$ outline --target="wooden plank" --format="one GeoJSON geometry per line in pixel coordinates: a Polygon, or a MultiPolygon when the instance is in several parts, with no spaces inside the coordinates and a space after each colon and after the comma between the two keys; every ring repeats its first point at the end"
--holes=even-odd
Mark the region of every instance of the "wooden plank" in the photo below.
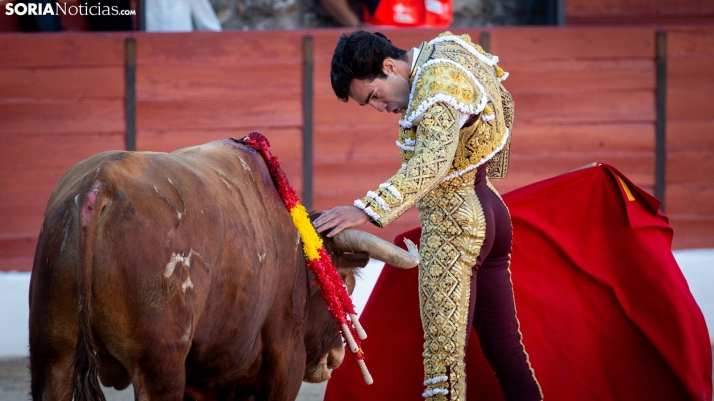
{"type": "Polygon", "coordinates": [[[137,71],[137,96],[138,100],[237,97],[269,96],[275,98],[286,97],[299,99],[301,90],[301,65],[297,64],[290,65],[256,64],[247,65],[185,66],[161,66],[149,65],[139,67],[137,71]]]}
{"type": "Polygon", "coordinates": [[[666,209],[668,214],[683,216],[710,218],[714,219],[714,186],[709,182],[705,182],[698,184],[688,184],[681,182],[667,183],[666,204],[666,209]]]}
{"type": "Polygon", "coordinates": [[[122,100],[94,100],[70,101],[16,102],[0,102],[0,136],[11,136],[36,133],[53,134],[87,132],[111,133],[124,131],[124,105],[122,100]]]}
{"type": "Polygon", "coordinates": [[[568,16],[579,16],[584,17],[596,15],[606,15],[626,17],[631,17],[643,15],[652,16],[668,16],[673,17],[681,15],[685,15],[701,13],[714,13],[714,5],[711,1],[705,0],[672,0],[664,2],[663,1],[641,0],[569,0],[567,3],[566,12],[568,16]]]}
{"type": "Polygon", "coordinates": [[[31,271],[32,269],[33,257],[25,257],[23,258],[18,258],[10,259],[12,258],[4,259],[0,259],[0,272],[21,271],[31,271]]]}
{"type": "Polygon", "coordinates": [[[289,98],[273,98],[266,94],[262,97],[250,96],[227,99],[217,99],[213,98],[203,99],[167,100],[146,100],[137,102],[137,130],[155,130],[194,129],[198,128],[209,130],[232,128],[246,130],[253,130],[258,127],[297,127],[302,125],[302,111],[299,97],[289,98]]]}
{"type": "Polygon", "coordinates": [[[365,193],[369,190],[375,189],[383,182],[390,177],[398,170],[400,163],[396,162],[390,162],[377,161],[373,162],[333,163],[315,163],[314,168],[315,173],[314,182],[315,194],[322,190],[339,191],[348,190],[361,193],[365,193]]]}
{"type": "Polygon", "coordinates": [[[667,185],[674,184],[696,183],[701,184],[707,184],[714,188],[714,148],[707,151],[695,152],[681,152],[667,155],[667,169],[666,173],[667,185]]]}
{"type": "Polygon", "coordinates": [[[46,204],[53,189],[61,176],[66,170],[66,168],[48,168],[46,169],[19,169],[14,171],[10,174],[0,174],[0,188],[4,188],[0,193],[0,204],[20,204],[24,203],[37,204],[46,204]]]}
{"type": "Polygon", "coordinates": [[[38,237],[17,236],[15,237],[6,237],[0,238],[0,271],[27,271],[31,270],[33,260],[38,237]]]}
{"type": "Polygon", "coordinates": [[[630,60],[626,59],[572,60],[565,61],[539,60],[534,61],[519,59],[515,60],[505,60],[498,64],[511,74],[504,84],[509,91],[531,91],[552,92],[575,91],[633,91],[654,90],[655,84],[655,67],[654,60],[646,60],[640,59],[630,60]]]}
{"type": "Polygon", "coordinates": [[[714,58],[714,28],[710,27],[687,27],[685,28],[674,28],[668,30],[668,57],[670,60],[680,58],[714,58]]]}
{"type": "Polygon", "coordinates": [[[698,120],[680,121],[670,119],[667,124],[667,152],[671,155],[676,155],[681,152],[700,152],[710,154],[714,151],[714,118],[707,120],[698,120]]]}
{"type": "Polygon", "coordinates": [[[614,26],[612,25],[627,26],[637,26],[650,27],[655,26],[659,27],[687,25],[692,26],[702,25],[703,26],[714,24],[714,14],[686,14],[688,15],[667,16],[631,15],[622,15],[614,16],[610,15],[586,17],[567,16],[567,26],[589,25],[590,26],[597,25],[614,26]]]}
{"type": "Polygon", "coordinates": [[[587,154],[581,154],[564,153],[557,156],[553,155],[530,155],[512,154],[509,172],[516,174],[544,174],[548,177],[568,172],[594,162],[600,162],[609,164],[617,168],[637,185],[652,185],[654,181],[654,155],[649,153],[617,154],[610,154],[602,159],[594,160],[587,154]]]}
{"type": "Polygon", "coordinates": [[[668,60],[668,66],[667,83],[668,89],[698,89],[709,88],[710,90],[714,88],[714,75],[710,72],[714,71],[714,57],[703,59],[689,59],[673,58],[668,60]]]}
{"type": "Polygon", "coordinates": [[[569,153],[574,154],[590,154],[594,156],[614,154],[649,154],[654,152],[654,124],[639,123],[627,124],[589,124],[535,125],[518,122],[517,118],[513,131],[511,146],[511,154],[516,155],[544,155],[569,153]]]}
{"type": "Polygon", "coordinates": [[[59,67],[123,66],[124,61],[124,39],[129,33],[110,33],[88,32],[86,33],[64,33],[60,35],[53,33],[40,33],[9,35],[0,35],[0,52],[3,56],[0,60],[0,68],[59,67]]]}
{"type": "Polygon", "coordinates": [[[275,31],[271,32],[247,31],[225,31],[221,32],[151,33],[139,33],[135,35],[137,39],[137,61],[139,66],[152,65],[219,65],[290,64],[294,65],[301,62],[301,39],[304,32],[296,31],[275,31]]]}
{"type": "Polygon", "coordinates": [[[673,249],[713,248],[714,248],[714,218],[686,217],[675,215],[669,215],[670,219],[670,224],[674,230],[673,249]]]}
{"type": "Polygon", "coordinates": [[[537,93],[512,91],[511,93],[518,108],[516,116],[517,121],[542,124],[573,123],[594,123],[651,122],[655,120],[654,92],[581,92],[537,93]]]}
{"type": "Polygon", "coordinates": [[[119,99],[124,97],[124,69],[120,67],[77,67],[73,68],[24,68],[4,69],[0,70],[0,99],[72,99],[76,100],[87,99],[119,99]]]}
{"type": "Polygon", "coordinates": [[[355,160],[362,160],[369,161],[376,160],[400,162],[399,149],[395,143],[398,138],[398,130],[396,125],[364,125],[358,127],[341,125],[335,126],[320,126],[315,129],[314,157],[316,162],[336,162],[349,163],[355,160]]]}
{"type": "Polygon", "coordinates": [[[571,171],[594,162],[602,162],[612,165],[617,168],[637,185],[646,188],[654,186],[654,155],[650,154],[644,155],[619,155],[615,154],[595,159],[588,155],[572,155],[567,153],[557,156],[529,156],[512,154],[507,178],[502,180],[494,180],[495,185],[501,190],[505,191],[517,188],[545,179],[571,171]]]}
{"type": "Polygon", "coordinates": [[[608,59],[655,59],[654,31],[650,28],[611,27],[604,28],[578,27],[561,28],[557,27],[519,28],[510,27],[506,28],[495,28],[488,28],[491,33],[491,53],[498,55],[502,63],[520,59],[535,60],[544,60],[551,59],[562,60],[603,58],[608,59]]]}
{"type": "Polygon", "coordinates": [[[91,136],[65,136],[60,139],[53,136],[34,137],[16,136],[0,137],[0,171],[6,174],[12,171],[31,169],[41,176],[43,169],[66,169],[90,156],[103,151],[112,150],[122,150],[124,146],[123,133],[103,134],[99,133],[91,136]]]}
{"type": "Polygon", "coordinates": [[[712,120],[714,117],[712,114],[712,105],[714,102],[714,91],[709,88],[702,88],[700,89],[670,89],[667,94],[667,117],[668,121],[694,120],[712,120]]]}
{"type": "Polygon", "coordinates": [[[3,238],[26,237],[36,238],[39,234],[40,228],[43,222],[47,199],[42,202],[38,198],[38,202],[28,203],[0,203],[0,243],[3,238]]]}
{"type": "MultiPolygon", "coordinates": [[[[509,192],[559,175],[555,171],[551,174],[509,174],[508,178],[501,180],[492,180],[493,184],[501,194],[505,194],[509,192]]],[[[653,196],[654,196],[654,184],[646,185],[640,183],[638,186],[646,192],[653,196]]],[[[647,177],[636,175],[632,175],[633,178],[643,180],[649,179],[647,177]]]]}

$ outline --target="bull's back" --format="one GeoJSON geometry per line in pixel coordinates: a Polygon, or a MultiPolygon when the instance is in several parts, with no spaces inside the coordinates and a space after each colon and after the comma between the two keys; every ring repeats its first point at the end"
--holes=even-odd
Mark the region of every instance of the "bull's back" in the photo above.
{"type": "MultiPolygon", "coordinates": [[[[97,227],[92,233],[92,259],[93,326],[114,357],[131,359],[130,352],[147,339],[138,336],[136,327],[159,327],[165,340],[195,344],[195,360],[205,359],[216,344],[256,341],[262,324],[276,304],[284,303],[292,291],[298,245],[296,232],[260,156],[254,152],[227,141],[218,141],[170,153],[107,151],[86,159],[69,169],[60,179],[49,200],[35,258],[31,288],[31,320],[39,324],[30,334],[37,336],[36,348],[48,343],[47,333],[52,333],[51,343],[70,349],[77,332],[77,269],[82,258],[81,251],[89,227],[97,227]],[[41,321],[49,322],[57,327],[43,327],[41,321]]],[[[249,360],[254,349],[226,349],[234,360],[249,360]]]]}

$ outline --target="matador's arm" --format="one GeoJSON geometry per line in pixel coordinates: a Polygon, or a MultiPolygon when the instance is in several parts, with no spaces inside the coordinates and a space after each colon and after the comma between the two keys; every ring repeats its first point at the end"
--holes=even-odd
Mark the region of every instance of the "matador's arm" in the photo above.
{"type": "Polygon", "coordinates": [[[408,162],[399,169],[395,175],[379,186],[377,190],[368,192],[366,197],[355,201],[354,205],[362,210],[372,218],[372,222],[381,227],[385,226],[396,219],[439,184],[446,176],[452,165],[458,144],[460,126],[459,122],[460,112],[448,104],[444,103],[437,103],[421,114],[417,122],[417,130],[414,148],[414,154],[408,162]]]}

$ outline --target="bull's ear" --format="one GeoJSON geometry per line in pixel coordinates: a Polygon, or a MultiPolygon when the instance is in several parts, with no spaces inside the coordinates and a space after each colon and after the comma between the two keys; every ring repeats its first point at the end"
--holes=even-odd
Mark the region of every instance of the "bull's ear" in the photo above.
{"type": "Polygon", "coordinates": [[[345,253],[341,254],[339,258],[340,262],[340,267],[350,268],[361,267],[365,267],[368,263],[370,259],[370,255],[368,252],[358,251],[353,253],[345,253]]]}

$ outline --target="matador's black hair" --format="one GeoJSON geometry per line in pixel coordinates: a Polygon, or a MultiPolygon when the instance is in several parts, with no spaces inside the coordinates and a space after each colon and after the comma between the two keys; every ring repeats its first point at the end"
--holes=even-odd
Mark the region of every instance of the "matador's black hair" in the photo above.
{"type": "Polygon", "coordinates": [[[365,80],[373,80],[377,78],[387,78],[382,69],[382,64],[386,58],[406,61],[406,51],[395,46],[382,33],[374,33],[360,30],[350,34],[341,34],[332,58],[330,76],[333,90],[339,99],[346,102],[348,98],[350,84],[354,79],[365,80]]]}

